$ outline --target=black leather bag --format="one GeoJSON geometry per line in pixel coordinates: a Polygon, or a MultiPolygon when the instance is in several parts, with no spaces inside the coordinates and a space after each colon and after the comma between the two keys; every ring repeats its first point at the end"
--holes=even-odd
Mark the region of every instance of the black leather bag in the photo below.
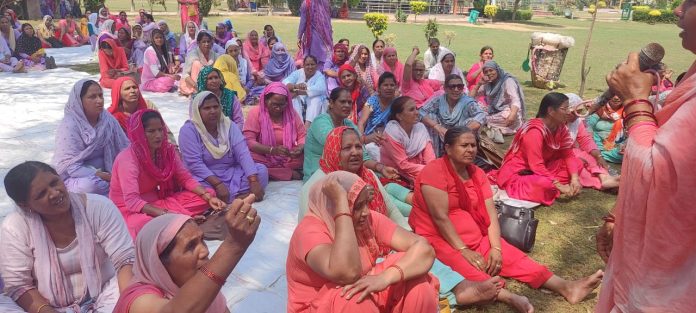
{"type": "Polygon", "coordinates": [[[535,243],[536,232],[539,220],[534,217],[534,210],[532,209],[511,206],[503,203],[497,203],[496,208],[501,231],[501,236],[509,243],[523,251],[527,252],[531,251],[535,243]]]}

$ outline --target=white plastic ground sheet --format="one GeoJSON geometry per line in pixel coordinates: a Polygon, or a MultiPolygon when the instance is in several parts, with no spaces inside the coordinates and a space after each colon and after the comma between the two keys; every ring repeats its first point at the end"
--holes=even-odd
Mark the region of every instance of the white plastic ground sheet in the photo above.
{"type": "MultiPolygon", "coordinates": [[[[36,160],[49,163],[53,154],[55,129],[63,117],[63,110],[73,84],[84,77],[98,80],[98,76],[63,68],[53,70],[20,74],[0,73],[0,191],[0,220],[16,208],[5,192],[3,180],[10,168],[26,160],[36,160]]],[[[285,265],[289,241],[296,224],[301,181],[288,182],[271,182],[267,189],[264,201],[255,204],[262,221],[254,241],[222,289],[232,312],[281,312],[286,310],[287,293],[285,265]]],[[[188,118],[188,100],[174,93],[160,94],[146,92],[143,96],[157,105],[166,122],[177,137],[180,128],[188,118]]],[[[88,46],[73,48],[49,49],[49,55],[55,56],[57,64],[83,64],[95,62],[94,54],[88,46]]],[[[219,247],[219,240],[207,242],[212,254],[219,247]]],[[[104,89],[105,109],[110,105],[110,89],[104,89]]]]}

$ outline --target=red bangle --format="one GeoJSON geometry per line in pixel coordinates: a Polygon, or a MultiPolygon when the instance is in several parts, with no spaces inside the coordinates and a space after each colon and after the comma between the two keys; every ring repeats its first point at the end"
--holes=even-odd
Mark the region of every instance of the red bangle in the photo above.
{"type": "Polygon", "coordinates": [[[400,266],[399,266],[395,264],[388,267],[389,268],[394,268],[398,270],[400,275],[400,281],[398,282],[404,282],[405,278],[404,273],[400,266]]]}
{"type": "Polygon", "coordinates": [[[340,217],[343,216],[347,216],[351,218],[352,219],[353,217],[351,213],[347,213],[343,212],[345,213],[340,213],[336,214],[333,218],[335,220],[340,217]]]}
{"type": "Polygon", "coordinates": [[[207,277],[215,283],[221,287],[225,284],[225,280],[211,271],[205,266],[201,266],[199,270],[207,277]]]}
{"type": "Polygon", "coordinates": [[[624,104],[624,110],[630,106],[640,103],[648,104],[654,110],[652,102],[646,99],[636,99],[624,104]]]}
{"type": "Polygon", "coordinates": [[[611,213],[609,213],[601,219],[605,221],[605,223],[615,223],[615,216],[611,213]]]}
{"type": "Polygon", "coordinates": [[[630,123],[634,118],[639,117],[641,116],[650,118],[651,121],[656,121],[656,117],[652,113],[641,111],[637,112],[635,112],[630,114],[623,120],[624,124],[628,127],[630,123]]]}

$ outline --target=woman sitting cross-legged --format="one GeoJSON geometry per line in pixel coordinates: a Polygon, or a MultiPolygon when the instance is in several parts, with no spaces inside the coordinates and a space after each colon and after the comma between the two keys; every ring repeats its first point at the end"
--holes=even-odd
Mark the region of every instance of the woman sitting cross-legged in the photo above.
{"type": "Polygon", "coordinates": [[[30,160],[11,169],[4,178],[5,191],[20,209],[4,218],[0,231],[0,248],[3,252],[0,258],[0,271],[5,284],[4,292],[27,312],[55,313],[60,312],[84,312],[109,313],[113,311],[120,290],[124,290],[132,276],[132,264],[135,258],[133,244],[118,210],[109,199],[99,195],[70,193],[66,188],[57,172],[47,164],[30,160]]]}
{"type": "Polygon", "coordinates": [[[371,210],[371,204],[378,191],[354,174],[338,171],[317,182],[310,191],[308,213],[301,221],[292,236],[286,265],[288,285],[288,312],[298,313],[303,312],[436,312],[438,307],[437,280],[428,274],[434,259],[432,248],[420,237],[398,226],[384,215],[371,210]],[[379,257],[385,258],[381,263],[376,263],[379,257]],[[393,249],[397,253],[389,253],[393,249]]]}
{"type": "Polygon", "coordinates": [[[385,129],[385,139],[382,143],[380,149],[381,156],[380,161],[386,165],[395,168],[401,176],[411,183],[415,181],[417,176],[428,163],[436,158],[434,152],[430,135],[427,129],[423,123],[419,122],[420,116],[414,101],[409,96],[403,96],[394,100],[391,105],[391,111],[389,117],[389,121],[385,129]]]}
{"type": "MultiPolygon", "coordinates": [[[[490,127],[495,129],[503,135],[510,135],[515,133],[522,125],[525,117],[525,101],[522,89],[517,79],[512,76],[501,69],[495,61],[489,60],[484,63],[483,68],[484,79],[479,80],[478,84],[470,88],[470,96],[475,99],[481,96],[485,96],[486,104],[488,107],[488,115],[486,119],[486,124],[490,127]]],[[[501,144],[503,139],[500,137],[494,140],[501,144]]]]}
{"type": "Polygon", "coordinates": [[[579,173],[579,180],[582,186],[602,190],[610,189],[619,187],[619,177],[610,175],[608,171],[609,167],[604,159],[592,136],[588,131],[585,125],[585,119],[577,114],[585,109],[579,108],[586,105],[578,95],[571,93],[566,94],[569,99],[569,106],[570,112],[567,119],[567,125],[571,139],[574,141],[573,148],[574,155],[579,158],[581,162],[581,169],[579,173]]]}
{"type": "Polygon", "coordinates": [[[177,74],[180,70],[179,66],[175,64],[174,57],[165,39],[164,33],[158,29],[152,31],[152,45],[145,50],[141,79],[142,89],[146,91],[158,92],[162,93],[171,91],[175,84],[181,77],[177,74]]]}
{"type": "Polygon", "coordinates": [[[250,205],[253,201],[253,195],[244,200],[235,200],[224,215],[228,234],[215,253],[210,258],[208,248],[203,239],[203,233],[195,221],[186,215],[176,214],[168,214],[157,217],[145,225],[135,240],[136,256],[131,284],[122,292],[115,309],[113,313],[153,313],[174,312],[229,313],[225,298],[220,291],[226,280],[243,256],[247,249],[254,239],[260,223],[260,217],[250,205]]]}
{"type": "Polygon", "coordinates": [[[112,166],[117,155],[128,146],[129,141],[116,120],[108,112],[103,109],[104,105],[102,88],[94,81],[85,79],[77,82],[73,87],[64,110],[64,117],[57,129],[55,139],[56,144],[52,163],[70,191],[81,193],[94,193],[105,195],[109,193],[112,166]]]}
{"type": "Polygon", "coordinates": [[[201,215],[209,209],[220,210],[226,204],[211,194],[192,177],[179,158],[174,146],[166,140],[167,128],[161,116],[157,111],[148,109],[137,111],[129,121],[128,134],[132,144],[120,153],[114,162],[113,182],[109,197],[119,209],[125,220],[131,235],[134,239],[142,227],[154,217],[172,212],[191,216],[201,221],[206,219],[201,215]]]}
{"type": "Polygon", "coordinates": [[[180,129],[179,138],[183,161],[195,179],[206,187],[214,189],[219,198],[228,203],[234,198],[253,193],[258,201],[263,200],[264,190],[268,183],[268,170],[263,164],[255,163],[240,129],[227,118],[222,115],[222,109],[218,99],[214,94],[208,91],[204,91],[197,94],[190,105],[189,118],[180,129]]]}
{"type": "Polygon", "coordinates": [[[300,117],[304,117],[305,125],[308,128],[316,117],[325,112],[328,101],[327,94],[327,88],[325,76],[317,70],[317,58],[310,55],[304,56],[303,68],[296,70],[282,81],[292,93],[292,106],[300,117]]]}
{"type": "Polygon", "coordinates": [[[136,74],[130,70],[124,49],[118,45],[114,39],[108,38],[99,44],[99,58],[100,78],[99,82],[102,87],[107,88],[111,88],[114,81],[120,77],[127,76],[133,77],[136,74]]]}
{"type": "Polygon", "coordinates": [[[22,26],[22,34],[16,41],[16,47],[15,54],[25,63],[26,68],[39,70],[55,68],[55,58],[47,56],[43,48],[40,40],[36,35],[32,25],[28,23],[24,23],[22,26]]]}
{"type": "MultiPolygon", "coordinates": [[[[370,210],[377,212],[386,216],[393,222],[405,229],[410,230],[407,219],[411,209],[411,201],[413,193],[409,190],[396,184],[391,183],[384,186],[373,171],[366,168],[366,162],[350,162],[363,154],[356,131],[345,127],[340,127],[331,132],[321,162],[322,167],[303,185],[299,202],[298,220],[301,221],[308,212],[310,197],[310,192],[314,185],[332,173],[339,171],[346,171],[357,175],[376,191],[370,203],[370,210]]],[[[446,298],[453,304],[466,305],[491,301],[496,295],[499,288],[499,278],[493,278],[485,282],[467,282],[462,276],[436,259],[430,271],[440,280],[440,296],[446,298]]]]}
{"type": "Polygon", "coordinates": [[[444,144],[442,140],[447,130],[453,127],[460,126],[465,126],[476,131],[485,123],[486,118],[486,114],[480,107],[476,101],[464,93],[466,87],[463,80],[460,76],[452,74],[447,77],[444,85],[446,93],[442,95],[432,98],[424,105],[419,110],[422,117],[422,122],[429,130],[430,135],[435,154],[438,158],[444,154],[444,144]]]}
{"type": "Polygon", "coordinates": [[[622,115],[624,109],[622,100],[618,97],[614,96],[596,112],[587,118],[587,126],[590,127],[595,143],[600,150],[603,158],[607,161],[613,163],[621,164],[623,160],[625,146],[627,142],[628,134],[624,131],[622,115]]]}
{"type": "Polygon", "coordinates": [[[575,196],[581,191],[582,185],[579,178],[579,174],[582,169],[582,161],[576,157],[573,151],[574,142],[566,125],[570,110],[567,96],[560,93],[553,92],[548,94],[542,99],[537,117],[524,124],[516,134],[510,147],[497,174],[497,182],[499,187],[506,190],[509,197],[550,205],[561,195],[568,196],[575,196]]]}
{"type": "MultiPolygon", "coordinates": [[[[357,126],[348,118],[353,111],[353,103],[349,89],[339,87],[333,90],[330,95],[330,102],[327,113],[318,116],[307,131],[307,135],[304,154],[303,171],[303,180],[306,182],[319,167],[319,161],[323,154],[329,133],[337,127],[345,126],[354,129],[356,134],[359,134],[357,126]]],[[[363,160],[366,160],[365,164],[369,169],[377,170],[384,175],[390,177],[395,176],[397,172],[374,161],[370,160],[366,152],[363,152],[363,160]]]]}
{"type": "MultiPolygon", "coordinates": [[[[446,155],[428,164],[417,178],[415,189],[414,206],[408,221],[416,233],[426,238],[434,248],[438,259],[471,281],[485,281],[496,275],[513,278],[534,288],[544,287],[560,294],[569,302],[574,304],[581,301],[600,284],[603,274],[600,270],[588,277],[575,281],[568,281],[556,276],[544,266],[535,262],[522,252],[501,238],[497,214],[493,201],[491,188],[484,172],[473,164],[477,150],[477,140],[474,132],[464,127],[456,127],[447,131],[445,138],[446,155]]],[[[533,306],[526,297],[517,295],[505,289],[500,289],[497,299],[510,305],[518,312],[533,312],[533,306]]]]}
{"type": "Polygon", "coordinates": [[[226,87],[226,83],[220,70],[211,66],[204,66],[200,71],[198,77],[198,82],[197,93],[194,93],[194,96],[204,91],[208,91],[214,94],[219,100],[223,116],[231,120],[236,124],[239,130],[243,129],[244,121],[244,117],[239,99],[236,92],[226,87]]]}
{"type": "Polygon", "coordinates": [[[204,66],[211,66],[214,64],[216,57],[216,53],[212,50],[213,38],[211,34],[206,31],[200,31],[196,36],[196,46],[189,51],[186,57],[184,66],[179,83],[179,92],[181,95],[188,96],[196,93],[201,83],[199,80],[199,73],[204,66]]]}
{"type": "Polygon", "coordinates": [[[248,146],[254,161],[264,164],[268,169],[270,179],[283,181],[292,180],[301,180],[306,130],[300,117],[290,103],[291,94],[282,83],[271,83],[265,89],[261,96],[259,105],[252,108],[248,113],[243,132],[248,146]]]}

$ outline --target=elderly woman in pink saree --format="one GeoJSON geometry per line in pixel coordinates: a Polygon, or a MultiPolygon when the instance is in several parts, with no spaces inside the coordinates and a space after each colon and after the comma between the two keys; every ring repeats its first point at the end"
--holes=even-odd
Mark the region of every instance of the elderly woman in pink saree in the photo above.
{"type": "Polygon", "coordinates": [[[253,159],[257,162],[266,165],[271,179],[283,181],[302,179],[303,152],[305,143],[306,131],[301,118],[292,106],[291,95],[286,86],[281,83],[276,82],[268,85],[263,92],[258,106],[253,107],[248,113],[243,132],[253,159]]]}
{"type": "MultiPolygon", "coordinates": [[[[132,275],[134,253],[132,241],[129,237],[124,223],[116,207],[105,197],[92,194],[69,193],[55,170],[45,163],[30,161],[14,166],[4,178],[5,191],[19,208],[4,218],[0,230],[0,248],[3,252],[0,258],[0,270],[5,283],[4,292],[26,312],[85,312],[102,313],[112,312],[121,288],[125,288],[132,275]]],[[[0,311],[10,312],[3,306],[0,311]]]]}
{"type": "Polygon", "coordinates": [[[288,285],[288,313],[319,312],[437,312],[439,281],[427,273],[434,261],[434,251],[424,239],[398,226],[386,216],[371,210],[369,206],[375,190],[358,176],[348,172],[336,171],[317,182],[309,192],[309,210],[295,230],[291,239],[286,266],[288,285]],[[385,258],[382,262],[376,263],[379,257],[385,258]]]}
{"type": "Polygon", "coordinates": [[[401,85],[401,82],[403,78],[404,66],[398,59],[397,50],[393,47],[388,47],[384,49],[382,56],[382,61],[381,66],[382,72],[389,72],[393,73],[396,79],[397,86],[401,85]]]}
{"type": "Polygon", "coordinates": [[[209,251],[203,239],[203,232],[189,216],[178,214],[168,214],[155,218],[144,227],[135,240],[135,262],[133,270],[134,277],[130,285],[122,292],[115,309],[115,313],[191,312],[222,313],[229,312],[225,298],[220,291],[226,279],[238,263],[253,240],[261,219],[250,205],[254,201],[252,195],[244,200],[235,200],[223,215],[228,231],[226,238],[210,259],[209,251]]]}
{"type": "Polygon", "coordinates": [[[414,47],[404,66],[403,75],[401,82],[401,87],[402,95],[411,97],[415,101],[417,109],[419,109],[430,99],[434,96],[440,95],[444,93],[442,89],[443,85],[438,81],[424,78],[425,70],[425,66],[423,62],[415,58],[420,52],[418,48],[414,47]]]}
{"type": "Polygon", "coordinates": [[[225,206],[224,202],[214,196],[213,192],[206,189],[195,180],[180,160],[175,148],[167,139],[166,135],[168,131],[159,112],[149,109],[138,111],[130,117],[128,134],[132,144],[117,156],[113,168],[112,187],[108,196],[120,210],[125,220],[131,235],[134,239],[141,228],[154,217],[172,212],[192,216],[200,220],[204,220],[203,213],[209,209],[218,210],[225,206]]]}
{"type": "Polygon", "coordinates": [[[260,43],[259,39],[258,32],[253,30],[248,33],[246,38],[243,43],[243,53],[244,57],[248,60],[252,68],[253,73],[258,72],[263,72],[264,68],[269,61],[271,56],[271,52],[269,48],[265,45],[260,43]]]}
{"type": "MultiPolygon", "coordinates": [[[[608,215],[597,236],[598,249],[603,259],[608,261],[604,282],[595,312],[690,312],[696,305],[696,299],[692,292],[696,287],[696,281],[691,279],[696,271],[696,251],[690,243],[696,242],[696,213],[693,209],[696,198],[696,178],[693,174],[696,163],[696,142],[693,137],[696,114],[696,62],[692,65],[683,79],[666,99],[663,109],[653,113],[653,106],[647,101],[653,81],[653,76],[640,71],[638,53],[630,53],[628,60],[606,77],[612,91],[624,101],[624,124],[629,134],[623,161],[621,186],[613,215],[608,215]]],[[[678,26],[683,30],[680,34],[683,47],[696,54],[696,1],[685,1],[674,10],[679,19],[678,26]]]]}

